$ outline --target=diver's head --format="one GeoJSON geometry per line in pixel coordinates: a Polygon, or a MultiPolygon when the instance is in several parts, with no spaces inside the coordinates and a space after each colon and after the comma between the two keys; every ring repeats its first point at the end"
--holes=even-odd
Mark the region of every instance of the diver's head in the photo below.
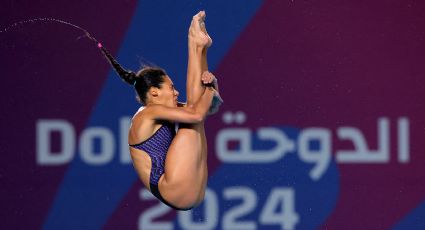
{"type": "Polygon", "coordinates": [[[152,104],[160,104],[172,107],[177,106],[177,96],[179,95],[178,91],[174,88],[174,84],[170,78],[163,69],[151,67],[145,67],[139,71],[136,75],[134,84],[137,94],[138,101],[145,105],[152,104]]]}

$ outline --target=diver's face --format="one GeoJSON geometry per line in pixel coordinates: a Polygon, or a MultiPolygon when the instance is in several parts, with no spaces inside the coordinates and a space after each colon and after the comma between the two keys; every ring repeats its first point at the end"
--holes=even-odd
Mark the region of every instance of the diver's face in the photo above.
{"type": "Polygon", "coordinates": [[[174,85],[169,76],[165,76],[164,79],[164,81],[161,86],[161,89],[159,89],[161,97],[161,100],[163,104],[171,107],[176,107],[177,105],[177,98],[179,94],[179,93],[174,87],[174,85]]]}

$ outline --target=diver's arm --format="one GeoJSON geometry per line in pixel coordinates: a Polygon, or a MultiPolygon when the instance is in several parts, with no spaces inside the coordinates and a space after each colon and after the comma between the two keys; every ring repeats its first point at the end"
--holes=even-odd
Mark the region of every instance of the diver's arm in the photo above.
{"type": "Polygon", "coordinates": [[[176,122],[189,123],[198,123],[203,121],[206,116],[210,106],[215,90],[208,86],[204,93],[199,100],[195,104],[191,106],[181,107],[170,107],[162,105],[151,105],[145,109],[144,114],[152,119],[157,120],[167,120],[176,122]]]}

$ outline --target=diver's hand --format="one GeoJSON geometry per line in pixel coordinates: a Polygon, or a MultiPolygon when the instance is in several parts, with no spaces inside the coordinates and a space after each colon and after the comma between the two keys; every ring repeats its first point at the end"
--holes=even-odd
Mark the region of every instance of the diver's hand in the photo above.
{"type": "Polygon", "coordinates": [[[217,90],[218,90],[218,85],[216,77],[210,72],[208,71],[204,71],[201,77],[201,79],[202,83],[206,86],[210,86],[217,90]]]}

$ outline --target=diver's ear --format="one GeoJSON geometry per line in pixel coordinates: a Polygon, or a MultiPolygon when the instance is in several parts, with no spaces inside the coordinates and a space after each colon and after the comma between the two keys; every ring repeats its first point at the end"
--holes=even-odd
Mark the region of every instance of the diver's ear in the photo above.
{"type": "Polygon", "coordinates": [[[156,87],[151,87],[149,90],[149,94],[153,97],[158,97],[159,95],[159,89],[156,87]]]}

